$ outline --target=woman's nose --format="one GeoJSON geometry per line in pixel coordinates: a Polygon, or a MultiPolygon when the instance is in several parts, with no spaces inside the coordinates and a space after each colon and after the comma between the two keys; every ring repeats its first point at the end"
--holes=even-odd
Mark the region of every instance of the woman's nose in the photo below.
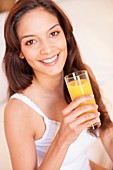
{"type": "Polygon", "coordinates": [[[52,43],[51,43],[48,41],[44,41],[41,48],[40,52],[42,55],[45,54],[49,54],[53,51],[53,47],[52,43]]]}

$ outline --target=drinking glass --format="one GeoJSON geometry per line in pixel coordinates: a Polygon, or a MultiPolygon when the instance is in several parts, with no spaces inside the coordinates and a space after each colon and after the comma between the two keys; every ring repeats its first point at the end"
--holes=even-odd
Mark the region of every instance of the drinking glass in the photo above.
{"type": "MultiPolygon", "coordinates": [[[[73,100],[78,97],[88,94],[92,95],[93,93],[93,92],[90,81],[88,74],[89,73],[85,70],[79,70],[81,71],[77,71],[69,74],[64,77],[67,87],[68,90],[71,98],[71,100],[73,100]]],[[[96,103],[94,98],[85,102],[81,103],[81,105],[91,104],[95,104],[96,103]]],[[[90,127],[88,128],[94,128],[92,129],[99,127],[101,124],[99,117],[97,121],[94,125],[93,125],[90,127]]],[[[96,108],[95,110],[92,110],[85,113],[83,114],[86,114],[90,112],[98,112],[96,108]]]]}

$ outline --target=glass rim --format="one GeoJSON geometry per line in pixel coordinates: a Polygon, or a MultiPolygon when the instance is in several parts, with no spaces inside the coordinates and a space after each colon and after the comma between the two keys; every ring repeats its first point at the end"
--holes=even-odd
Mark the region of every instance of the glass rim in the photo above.
{"type": "Polygon", "coordinates": [[[68,79],[72,79],[75,76],[76,77],[82,76],[84,74],[88,73],[87,70],[79,70],[68,74],[68,75],[64,76],[64,79],[68,78],[68,79]],[[81,72],[81,74],[79,74],[81,72]],[[73,76],[73,75],[75,75],[73,76]],[[78,73],[78,74],[77,73],[78,73]],[[70,77],[69,77],[70,76],[70,77]]]}

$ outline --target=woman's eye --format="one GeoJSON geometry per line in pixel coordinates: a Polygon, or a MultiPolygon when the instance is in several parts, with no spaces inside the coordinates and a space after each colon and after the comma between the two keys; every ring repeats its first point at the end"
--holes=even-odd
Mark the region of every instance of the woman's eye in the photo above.
{"type": "Polygon", "coordinates": [[[37,40],[30,40],[26,42],[25,45],[31,45],[37,42],[35,41],[37,40]]]}
{"type": "Polygon", "coordinates": [[[59,31],[55,31],[51,33],[50,36],[50,37],[57,36],[59,33],[59,31]]]}

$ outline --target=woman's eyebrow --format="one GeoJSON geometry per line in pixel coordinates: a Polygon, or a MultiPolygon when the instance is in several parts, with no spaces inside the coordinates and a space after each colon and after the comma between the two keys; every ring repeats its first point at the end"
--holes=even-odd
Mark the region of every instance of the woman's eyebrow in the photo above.
{"type": "MultiPolygon", "coordinates": [[[[31,35],[25,35],[21,37],[20,41],[24,38],[32,37],[36,35],[29,34],[31,35]]],[[[55,24],[55,25],[51,27],[48,31],[49,31],[56,27],[56,26],[60,26],[60,24],[55,24]]]]}
{"type": "Polygon", "coordinates": [[[49,31],[56,27],[56,26],[60,26],[60,24],[56,24],[50,28],[49,31]]]}
{"type": "Polygon", "coordinates": [[[20,41],[24,38],[33,37],[35,35],[30,34],[32,35],[25,35],[21,37],[20,41]]]}

